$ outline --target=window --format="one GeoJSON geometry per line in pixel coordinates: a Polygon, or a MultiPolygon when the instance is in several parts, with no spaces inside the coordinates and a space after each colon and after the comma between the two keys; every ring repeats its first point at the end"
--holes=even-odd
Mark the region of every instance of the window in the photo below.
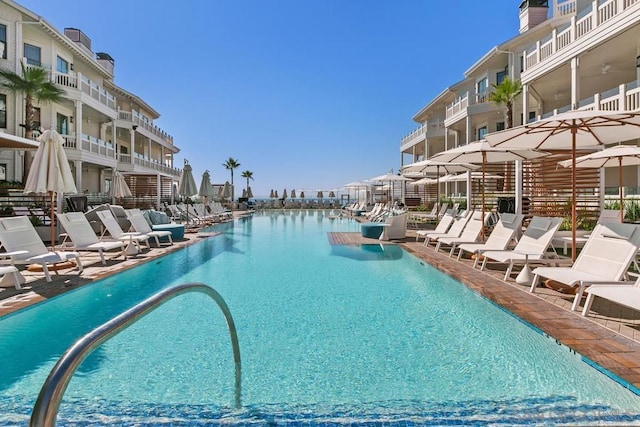
{"type": "Polygon", "coordinates": [[[24,43],[24,56],[26,59],[27,64],[37,66],[41,66],[41,50],[39,47],[31,45],[24,43]]]}
{"type": "Polygon", "coordinates": [[[7,127],[7,123],[6,116],[7,118],[6,103],[6,95],[4,94],[0,94],[0,128],[5,128],[7,127]]]}
{"type": "Polygon", "coordinates": [[[476,87],[476,101],[480,103],[481,102],[485,102],[487,94],[487,78],[485,78],[477,82],[476,87]]]}
{"type": "Polygon", "coordinates": [[[2,52],[0,56],[3,59],[7,59],[7,36],[6,25],[4,25],[0,24],[0,49],[2,49],[2,52]]]}
{"type": "Polygon", "coordinates": [[[536,115],[535,111],[530,111],[528,115],[528,123],[535,122],[536,120],[536,115]]]}
{"type": "Polygon", "coordinates": [[[57,63],[56,67],[57,71],[61,73],[68,74],[69,70],[69,63],[65,60],[59,56],[57,58],[57,63]]]}
{"type": "Polygon", "coordinates": [[[505,130],[505,122],[497,122],[496,125],[496,131],[500,131],[505,130]]]}
{"type": "Polygon", "coordinates": [[[0,163],[0,181],[6,181],[6,173],[7,167],[6,163],[0,163]]]}
{"type": "Polygon", "coordinates": [[[66,116],[59,113],[57,113],[56,122],[56,130],[59,134],[63,135],[67,135],[68,133],[68,128],[69,118],[66,116]]]}
{"type": "Polygon", "coordinates": [[[477,133],[477,140],[482,140],[487,133],[487,128],[488,127],[484,126],[480,128],[478,128],[477,133]]]}
{"type": "Polygon", "coordinates": [[[496,76],[496,85],[498,85],[502,83],[507,76],[508,72],[508,67],[504,67],[506,68],[504,70],[497,73],[496,76]]]}

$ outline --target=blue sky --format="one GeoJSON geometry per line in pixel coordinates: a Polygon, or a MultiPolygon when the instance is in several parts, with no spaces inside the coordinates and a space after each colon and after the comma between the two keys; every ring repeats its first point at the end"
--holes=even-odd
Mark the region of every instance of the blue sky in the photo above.
{"type": "Polygon", "coordinates": [[[270,189],[331,189],[388,172],[400,166],[400,140],[418,125],[410,118],[448,86],[462,79],[464,71],[494,46],[517,35],[519,0],[495,0],[488,2],[419,0],[385,1],[366,0],[184,0],[180,2],[161,0],[55,0],[24,0],[19,3],[39,15],[61,31],[66,27],[80,28],[92,41],[93,52],[108,52],[115,60],[115,83],[142,98],[162,115],[155,123],[174,137],[174,142],[182,151],[176,156],[176,167],[186,158],[192,164],[197,184],[206,168],[216,184],[231,178],[222,165],[231,156],[242,165],[234,173],[237,187],[244,188],[241,171],[252,170],[254,195],[268,195],[270,189]]]}

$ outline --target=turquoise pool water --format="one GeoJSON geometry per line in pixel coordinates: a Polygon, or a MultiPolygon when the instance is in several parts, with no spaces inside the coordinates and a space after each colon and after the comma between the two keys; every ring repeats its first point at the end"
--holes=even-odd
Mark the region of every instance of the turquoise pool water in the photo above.
{"type": "Polygon", "coordinates": [[[242,409],[233,409],[234,375],[231,347],[223,317],[213,302],[202,294],[190,294],[174,299],[101,347],[86,360],[70,384],[61,407],[59,425],[149,425],[274,424],[436,425],[460,423],[482,425],[545,424],[596,425],[640,424],[640,397],[592,367],[578,356],[411,255],[394,246],[331,247],[327,231],[359,231],[359,224],[350,220],[331,220],[325,211],[294,211],[260,215],[214,228],[222,233],[164,258],[101,281],[0,320],[0,425],[25,425],[41,385],[60,354],[81,335],[167,286],[188,282],[208,283],[223,295],[235,318],[242,355],[242,409]]]}

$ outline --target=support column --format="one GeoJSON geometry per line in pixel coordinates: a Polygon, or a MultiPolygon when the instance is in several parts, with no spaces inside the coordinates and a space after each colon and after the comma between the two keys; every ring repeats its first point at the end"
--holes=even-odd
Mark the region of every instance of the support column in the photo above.
{"type": "Polygon", "coordinates": [[[515,163],[515,214],[522,214],[522,202],[524,190],[523,187],[523,165],[522,160],[516,160],[515,163]]]}
{"type": "MultiPolygon", "coordinates": [[[[528,124],[529,110],[528,104],[529,106],[528,97],[528,86],[529,85],[525,84],[522,87],[522,124],[528,124]]],[[[515,122],[511,124],[515,126],[515,122]]]]}
{"type": "Polygon", "coordinates": [[[575,57],[571,59],[571,108],[575,110],[578,106],[578,104],[580,97],[580,93],[578,73],[579,63],[579,57],[575,57]]]}
{"type": "Polygon", "coordinates": [[[74,161],[75,171],[75,179],[76,187],[79,193],[83,194],[82,168],[83,162],[80,160],[76,160],[74,161]]]}
{"type": "Polygon", "coordinates": [[[156,197],[156,208],[157,210],[161,210],[161,187],[162,189],[161,181],[162,177],[159,173],[155,176],[157,177],[156,192],[157,192],[156,197]]]}

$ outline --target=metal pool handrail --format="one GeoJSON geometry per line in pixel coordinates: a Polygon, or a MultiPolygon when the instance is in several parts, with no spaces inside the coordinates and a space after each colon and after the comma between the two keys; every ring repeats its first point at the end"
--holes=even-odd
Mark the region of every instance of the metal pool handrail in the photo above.
{"type": "Polygon", "coordinates": [[[175,286],[161,291],[93,330],[77,341],[64,353],[53,368],[42,387],[34,407],[29,426],[36,427],[43,427],[55,426],[59,406],[65,391],[71,378],[80,364],[94,349],[149,313],[175,297],[185,293],[196,292],[204,293],[212,298],[223,312],[230,333],[235,366],[235,404],[238,409],[241,405],[241,362],[239,346],[235,325],[228,306],[220,294],[212,288],[202,283],[190,283],[175,286]]]}

